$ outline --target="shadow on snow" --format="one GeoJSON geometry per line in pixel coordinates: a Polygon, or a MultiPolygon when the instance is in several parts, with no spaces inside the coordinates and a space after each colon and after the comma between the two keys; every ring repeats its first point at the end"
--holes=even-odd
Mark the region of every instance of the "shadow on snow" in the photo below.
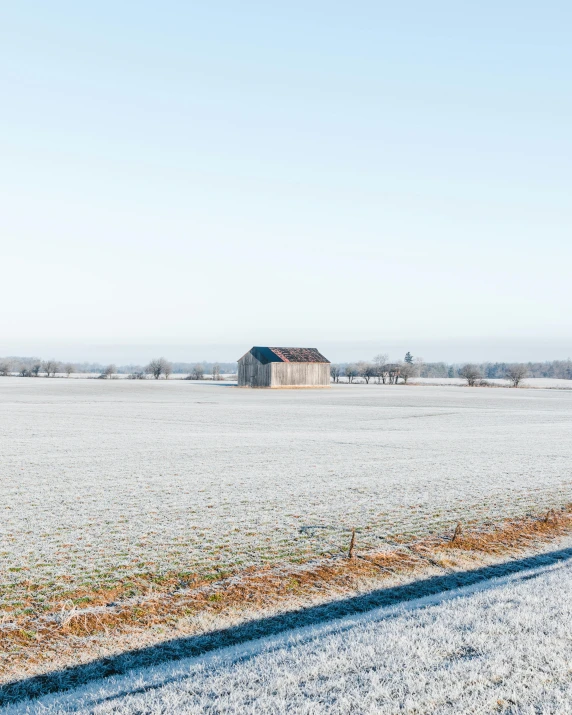
{"type": "Polygon", "coordinates": [[[62,691],[85,684],[92,680],[124,673],[132,669],[157,665],[163,662],[201,655],[207,652],[267,636],[276,635],[295,628],[322,624],[339,618],[363,613],[380,607],[397,605],[419,598],[436,595],[467,586],[567,560],[572,558],[572,548],[560,550],[510,561],[473,570],[429,577],[405,585],[378,589],[366,594],[263,618],[203,634],[178,638],[159,644],[96,660],[86,664],[71,667],[46,674],[10,682],[0,688],[0,706],[53,692],[62,691]]]}

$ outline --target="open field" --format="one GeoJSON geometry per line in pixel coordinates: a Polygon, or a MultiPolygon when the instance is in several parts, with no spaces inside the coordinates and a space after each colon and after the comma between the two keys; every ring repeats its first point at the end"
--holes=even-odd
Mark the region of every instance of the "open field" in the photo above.
{"type": "Polygon", "coordinates": [[[572,590],[572,549],[568,548],[558,565],[539,565],[503,578],[494,578],[450,592],[442,592],[382,608],[225,649],[199,657],[180,660],[98,681],[65,694],[44,697],[34,704],[23,703],[7,708],[7,715],[80,713],[136,715],[166,713],[341,713],[493,713],[572,713],[572,680],[570,667],[572,602],[566,595],[572,590]]]}
{"type": "MultiPolygon", "coordinates": [[[[549,389],[572,390],[572,380],[553,378],[527,378],[521,381],[520,388],[537,389],[549,389]]],[[[461,378],[424,378],[416,377],[409,380],[411,384],[419,385],[466,386],[467,382],[461,378]]],[[[489,379],[485,381],[493,386],[504,387],[510,387],[511,385],[509,381],[505,379],[489,379]]]]}
{"type": "MultiPolygon", "coordinates": [[[[23,378],[0,378],[0,505],[1,626],[6,634],[34,619],[101,604],[101,592],[126,598],[168,582],[172,588],[200,579],[212,582],[255,565],[301,563],[346,552],[351,528],[357,528],[360,552],[379,552],[396,541],[411,541],[437,534],[450,534],[458,520],[475,529],[571,502],[572,470],[569,457],[572,434],[572,395],[562,391],[343,385],[327,391],[242,391],[228,385],[173,381],[34,380],[23,378]]],[[[3,651],[3,664],[7,670],[24,645],[3,651]]]]}
{"type": "Polygon", "coordinates": [[[378,548],[380,538],[403,534],[420,535],[452,527],[457,521],[498,519],[570,500],[572,481],[570,446],[572,435],[572,397],[566,393],[522,390],[494,390],[367,386],[342,386],[327,391],[248,391],[220,385],[173,382],[37,380],[11,378],[0,380],[2,545],[2,585],[12,584],[24,578],[47,583],[66,575],[67,584],[112,578],[141,569],[197,569],[316,555],[347,547],[349,528],[361,528],[360,544],[378,548]]]}

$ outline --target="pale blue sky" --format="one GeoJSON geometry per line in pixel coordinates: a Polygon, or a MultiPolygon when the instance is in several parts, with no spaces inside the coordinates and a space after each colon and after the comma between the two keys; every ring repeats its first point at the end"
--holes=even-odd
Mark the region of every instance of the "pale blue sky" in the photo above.
{"type": "Polygon", "coordinates": [[[571,353],[572,97],[571,4],[563,2],[374,2],[204,3],[182,2],[22,2],[0,9],[1,155],[0,354],[61,344],[265,344],[405,344],[483,340],[494,348],[498,338],[557,346],[559,357],[571,353]]]}

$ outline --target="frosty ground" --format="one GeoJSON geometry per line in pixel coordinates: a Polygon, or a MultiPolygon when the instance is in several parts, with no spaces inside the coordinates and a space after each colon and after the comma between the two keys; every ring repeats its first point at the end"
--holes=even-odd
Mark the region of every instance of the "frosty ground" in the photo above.
{"type": "MultiPolygon", "coordinates": [[[[347,552],[351,528],[356,528],[361,552],[376,552],[393,540],[413,540],[433,534],[451,534],[456,522],[477,528],[569,503],[572,477],[568,450],[572,433],[572,394],[567,391],[410,386],[340,385],[326,391],[260,391],[184,381],[126,381],[0,378],[0,505],[0,547],[1,627],[27,629],[23,622],[62,609],[89,607],[92,592],[121,584],[124,596],[136,591],[139,576],[187,580],[193,573],[212,581],[244,569],[269,564],[293,564],[347,552]]],[[[6,649],[2,657],[7,667],[16,653],[6,649]]]]}
{"type": "Polygon", "coordinates": [[[572,713],[572,630],[572,572],[570,547],[557,565],[532,568],[506,578],[488,580],[477,585],[348,618],[231,648],[206,656],[171,663],[96,682],[72,692],[6,708],[6,715],[80,713],[137,715],[173,712],[190,714],[215,713],[405,713],[572,713]]]}
{"type": "MultiPolygon", "coordinates": [[[[528,378],[523,380],[520,384],[520,389],[547,389],[572,390],[572,381],[567,379],[553,378],[528,378]]],[[[423,378],[419,377],[410,379],[411,384],[427,385],[467,386],[467,381],[461,378],[423,378]]],[[[489,378],[485,381],[489,386],[500,387],[511,387],[511,383],[507,379],[493,378],[489,378]]]]}
{"type": "Polygon", "coordinates": [[[66,589],[72,584],[113,579],[141,569],[206,569],[315,555],[347,548],[349,528],[360,528],[360,545],[375,548],[383,537],[450,529],[457,521],[498,519],[569,500],[572,475],[568,450],[572,433],[572,397],[567,391],[460,389],[383,386],[342,386],[326,391],[254,391],[184,382],[40,380],[0,378],[1,470],[0,476],[2,585],[26,580],[57,586],[58,577],[66,576],[66,589]]]}

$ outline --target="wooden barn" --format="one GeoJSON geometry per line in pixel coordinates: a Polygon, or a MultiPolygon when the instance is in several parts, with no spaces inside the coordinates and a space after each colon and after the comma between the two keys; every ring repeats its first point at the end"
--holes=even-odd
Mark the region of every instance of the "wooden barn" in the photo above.
{"type": "Polygon", "coordinates": [[[238,387],[278,388],[305,388],[309,387],[324,388],[330,386],[330,363],[316,348],[293,348],[263,347],[255,346],[238,360],[238,387]]]}

